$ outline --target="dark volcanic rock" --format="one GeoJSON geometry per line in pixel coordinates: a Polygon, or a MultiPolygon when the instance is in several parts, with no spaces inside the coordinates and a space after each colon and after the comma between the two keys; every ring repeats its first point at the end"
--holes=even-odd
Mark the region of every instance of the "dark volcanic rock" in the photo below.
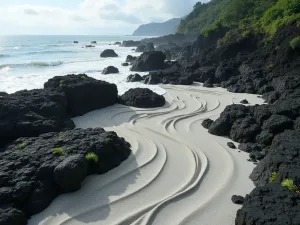
{"type": "Polygon", "coordinates": [[[104,58],[113,57],[118,57],[118,56],[113,49],[107,49],[103,51],[100,55],[100,57],[104,58]]]}
{"type": "MultiPolygon", "coordinates": [[[[38,213],[45,209],[58,194],[65,192],[77,190],[80,186],[81,181],[89,174],[102,174],[116,167],[131,154],[130,145],[123,138],[119,138],[114,132],[106,132],[101,128],[95,129],[76,129],[69,131],[57,133],[48,133],[38,136],[40,137],[21,138],[12,143],[4,152],[0,153],[0,189],[3,194],[3,188],[7,187],[6,190],[7,193],[11,192],[7,188],[11,188],[12,192],[11,197],[2,198],[0,204],[0,208],[5,208],[8,206],[21,210],[28,216],[38,213]],[[86,155],[92,152],[97,156],[98,160],[87,159],[86,155]]],[[[17,219],[22,221],[22,216],[15,212],[13,212],[17,219]]],[[[4,214],[0,213],[0,222],[4,214]]]]}
{"type": "Polygon", "coordinates": [[[248,195],[246,197],[242,208],[238,210],[235,222],[236,225],[296,225],[300,224],[299,209],[300,211],[300,195],[290,191],[286,188],[282,187],[278,184],[268,184],[265,186],[261,186],[257,187],[248,195]]]}
{"type": "Polygon", "coordinates": [[[139,82],[143,80],[143,79],[140,75],[136,73],[137,74],[132,74],[127,77],[127,82],[139,82]]]}
{"type": "Polygon", "coordinates": [[[67,99],[64,93],[62,93],[56,90],[51,90],[35,89],[37,90],[24,91],[20,91],[0,98],[0,146],[3,146],[12,141],[20,137],[25,137],[36,136],[43,133],[63,130],[64,129],[70,129],[74,128],[73,122],[68,118],[67,111],[67,99]]]}
{"type": "Polygon", "coordinates": [[[96,109],[100,109],[114,104],[116,103],[118,97],[118,93],[116,85],[112,84],[89,77],[83,74],[77,75],[58,76],[53,78],[49,80],[44,85],[45,89],[55,89],[65,93],[67,101],[67,112],[72,116],[79,116],[96,109]]]}
{"type": "Polygon", "coordinates": [[[203,87],[211,88],[214,87],[214,86],[213,82],[211,78],[210,78],[204,82],[203,87]]]}
{"type": "Polygon", "coordinates": [[[142,72],[147,71],[164,69],[165,68],[165,64],[164,62],[166,58],[166,57],[162,52],[158,51],[153,51],[149,52],[146,52],[141,55],[133,64],[132,68],[130,69],[133,71],[138,71],[142,72]]]}
{"type": "Polygon", "coordinates": [[[165,103],[165,98],[162,96],[155,93],[149,89],[145,88],[134,88],[136,89],[131,89],[124,93],[121,97],[121,103],[125,105],[130,106],[142,108],[146,108],[159,107],[163,106],[165,103]]]}
{"type": "Polygon", "coordinates": [[[129,63],[125,62],[127,63],[123,63],[120,65],[125,66],[129,66],[129,63]]]}
{"type": "Polygon", "coordinates": [[[293,121],[287,117],[282,115],[278,115],[274,114],[268,120],[264,122],[263,127],[264,130],[268,130],[269,132],[277,134],[278,133],[280,133],[287,129],[289,129],[293,127],[293,121]]]}
{"type": "Polygon", "coordinates": [[[27,219],[24,213],[21,211],[14,208],[1,209],[0,207],[0,224],[3,225],[27,225],[27,219]]]}
{"type": "Polygon", "coordinates": [[[288,179],[286,178],[293,179],[296,183],[300,183],[300,162],[299,158],[300,152],[300,133],[297,131],[287,130],[280,134],[276,135],[270,147],[270,150],[266,157],[258,163],[258,165],[253,171],[250,177],[256,185],[264,185],[268,183],[272,172],[277,172],[279,180],[288,179]]]}
{"type": "Polygon", "coordinates": [[[144,52],[145,51],[145,47],[147,46],[143,45],[140,45],[136,48],[135,52],[144,52]]]}
{"type": "Polygon", "coordinates": [[[134,63],[137,59],[138,58],[130,55],[128,55],[126,59],[126,63],[127,62],[131,64],[134,63]]]}
{"type": "Polygon", "coordinates": [[[97,44],[97,41],[91,41],[91,44],[97,44]]]}
{"type": "Polygon", "coordinates": [[[73,43],[78,44],[80,42],[76,41],[73,41],[73,43]]]}
{"type": "Polygon", "coordinates": [[[233,142],[229,142],[228,141],[227,146],[232,149],[236,149],[236,147],[233,142]]]}
{"type": "Polygon", "coordinates": [[[0,97],[5,96],[7,96],[9,94],[5,92],[0,92],[0,97]]]}
{"type": "Polygon", "coordinates": [[[240,101],[240,103],[245,104],[249,104],[248,100],[244,99],[245,100],[240,101]]]}
{"type": "Polygon", "coordinates": [[[139,41],[127,40],[129,41],[123,41],[121,45],[123,47],[136,47],[140,45],[142,43],[139,41]]]}
{"type": "Polygon", "coordinates": [[[203,119],[202,125],[204,128],[209,129],[211,125],[212,125],[214,121],[210,119],[205,119],[204,121],[203,119]]]}
{"type": "Polygon", "coordinates": [[[80,189],[81,185],[81,183],[86,176],[87,172],[87,162],[84,157],[84,155],[73,155],[67,158],[55,167],[54,172],[54,180],[55,182],[63,192],[71,192],[80,189]]]}
{"type": "Polygon", "coordinates": [[[235,195],[233,195],[231,199],[234,204],[243,204],[244,200],[244,197],[235,195]]]}
{"type": "Polygon", "coordinates": [[[85,48],[92,48],[96,46],[93,45],[85,45],[85,48]]]}
{"type": "Polygon", "coordinates": [[[148,43],[144,45],[139,45],[136,49],[135,51],[138,52],[142,52],[155,51],[155,47],[154,47],[153,43],[148,43]]]}
{"type": "Polygon", "coordinates": [[[116,42],[112,45],[121,45],[123,43],[119,42],[116,42]]]}
{"type": "Polygon", "coordinates": [[[102,74],[114,74],[119,73],[119,72],[118,68],[117,68],[113,66],[109,66],[105,68],[104,68],[102,72],[102,74]]]}

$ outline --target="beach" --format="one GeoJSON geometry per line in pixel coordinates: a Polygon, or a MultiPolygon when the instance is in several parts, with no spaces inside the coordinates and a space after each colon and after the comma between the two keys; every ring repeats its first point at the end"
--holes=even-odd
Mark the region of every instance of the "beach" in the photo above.
{"type": "Polygon", "coordinates": [[[32,217],[29,221],[29,225],[79,224],[168,224],[215,225],[224,224],[229,225],[234,224],[235,213],[241,207],[232,203],[231,196],[236,194],[245,195],[253,189],[254,183],[248,178],[255,165],[247,162],[248,154],[231,149],[227,145],[229,139],[211,135],[201,126],[201,122],[207,118],[216,119],[228,104],[238,103],[245,98],[252,104],[260,104],[264,101],[256,95],[231,93],[221,88],[208,89],[197,83],[191,86],[182,86],[164,85],[160,87],[166,91],[164,95],[167,101],[165,107],[150,109],[139,109],[116,104],[110,107],[94,111],[73,119],[77,128],[89,128],[102,127],[109,131],[115,131],[120,137],[124,137],[132,145],[132,155],[118,167],[103,175],[93,175],[86,178],[82,184],[82,188],[76,192],[61,195],[56,198],[46,210],[32,217]]]}

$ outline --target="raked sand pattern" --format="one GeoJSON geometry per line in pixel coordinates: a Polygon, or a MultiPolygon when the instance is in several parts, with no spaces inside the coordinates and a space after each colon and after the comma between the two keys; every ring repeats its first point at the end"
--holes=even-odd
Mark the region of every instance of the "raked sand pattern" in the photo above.
{"type": "Polygon", "coordinates": [[[231,202],[231,196],[235,194],[244,195],[250,192],[254,186],[248,177],[254,167],[252,163],[247,162],[248,155],[237,150],[229,149],[226,144],[229,139],[210,135],[201,125],[202,120],[208,118],[216,119],[227,105],[237,103],[246,98],[251,104],[260,104],[264,101],[256,95],[230,93],[220,88],[207,89],[198,84],[191,86],[179,86],[165,85],[161,87],[166,90],[165,97],[167,101],[165,107],[152,109],[139,109],[118,105],[91,112],[81,117],[73,118],[77,127],[84,128],[103,127],[107,130],[113,130],[132,144],[133,154],[117,168],[103,175],[96,175],[90,176],[84,181],[80,190],[74,193],[65,194],[57,197],[47,209],[31,218],[29,225],[80,225],[84,224],[95,225],[125,225],[129,224],[144,225],[233,225],[236,212],[239,207],[231,202]]]}

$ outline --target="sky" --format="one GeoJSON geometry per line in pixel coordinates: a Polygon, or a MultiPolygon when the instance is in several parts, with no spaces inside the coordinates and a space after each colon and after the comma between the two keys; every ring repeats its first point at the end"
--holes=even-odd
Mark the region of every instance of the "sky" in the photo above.
{"type": "Polygon", "coordinates": [[[61,34],[80,35],[108,35],[131,34],[139,25],[152,22],[162,22],[172,18],[182,17],[188,14],[198,0],[0,0],[0,35],[23,34],[61,34]]]}

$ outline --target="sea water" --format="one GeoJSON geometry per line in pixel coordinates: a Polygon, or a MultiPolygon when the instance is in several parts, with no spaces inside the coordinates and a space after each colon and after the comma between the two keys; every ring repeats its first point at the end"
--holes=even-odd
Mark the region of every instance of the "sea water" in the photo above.
{"type": "MultiPolygon", "coordinates": [[[[44,83],[49,79],[55,76],[84,73],[97,79],[115,83],[118,87],[119,95],[131,88],[140,87],[147,87],[160,94],[164,93],[164,90],[155,85],[147,85],[140,83],[130,83],[126,82],[127,75],[133,74],[129,67],[121,67],[121,63],[125,62],[127,55],[137,56],[141,53],[135,53],[131,48],[118,46],[113,44],[118,41],[131,40],[139,40],[145,37],[121,36],[0,36],[0,91],[4,91],[8,93],[12,93],[20,90],[42,88],[44,83]],[[100,53],[106,49],[114,49],[119,56],[115,58],[100,58],[100,53]],[[119,74],[102,75],[101,72],[106,66],[114,66],[118,68],[120,72],[119,74]],[[97,41],[94,48],[85,48],[85,46],[91,44],[91,41],[97,41]],[[79,43],[72,43],[77,40],[79,43]]],[[[148,73],[138,73],[144,75],[148,73]]]]}

